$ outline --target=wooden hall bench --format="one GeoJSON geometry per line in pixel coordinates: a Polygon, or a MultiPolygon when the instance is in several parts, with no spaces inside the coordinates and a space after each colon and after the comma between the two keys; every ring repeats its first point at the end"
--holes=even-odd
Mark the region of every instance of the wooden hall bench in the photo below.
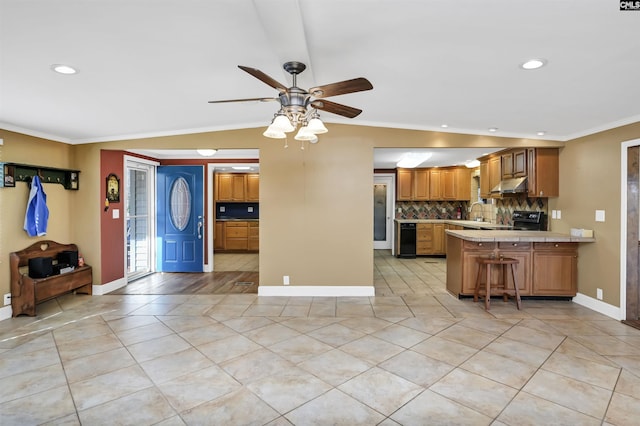
{"type": "Polygon", "coordinates": [[[31,316],[36,316],[36,304],[56,297],[71,291],[92,295],[92,267],[87,265],[77,267],[72,271],[50,276],[43,278],[32,278],[25,271],[31,259],[42,257],[49,257],[56,259],[59,253],[65,251],[78,251],[76,244],[62,244],[49,240],[42,240],[20,251],[10,253],[10,270],[11,280],[10,285],[12,313],[13,317],[23,314],[31,316]]]}

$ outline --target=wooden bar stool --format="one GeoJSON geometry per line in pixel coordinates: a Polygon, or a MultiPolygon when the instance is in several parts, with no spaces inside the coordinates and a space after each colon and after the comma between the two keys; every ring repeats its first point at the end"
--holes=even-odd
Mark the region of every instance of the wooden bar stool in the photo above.
{"type": "Polygon", "coordinates": [[[482,295],[480,290],[483,271],[484,268],[486,279],[484,288],[485,304],[485,309],[490,311],[491,281],[491,265],[498,265],[501,269],[501,275],[504,288],[501,292],[505,303],[510,295],[515,296],[516,300],[517,309],[521,310],[521,299],[518,286],[516,279],[515,268],[519,264],[519,260],[514,258],[500,257],[480,257],[476,259],[478,264],[478,272],[475,286],[474,297],[474,302],[478,302],[478,297],[482,295]],[[514,286],[513,290],[507,289],[507,281],[508,277],[507,268],[510,267],[512,279],[514,286]]]}

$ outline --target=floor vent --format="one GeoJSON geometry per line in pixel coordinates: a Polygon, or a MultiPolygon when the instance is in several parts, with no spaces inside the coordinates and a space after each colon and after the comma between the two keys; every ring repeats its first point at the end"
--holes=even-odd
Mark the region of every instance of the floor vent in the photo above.
{"type": "Polygon", "coordinates": [[[241,286],[250,286],[254,284],[254,282],[244,281],[239,281],[234,283],[236,284],[234,285],[241,286]]]}

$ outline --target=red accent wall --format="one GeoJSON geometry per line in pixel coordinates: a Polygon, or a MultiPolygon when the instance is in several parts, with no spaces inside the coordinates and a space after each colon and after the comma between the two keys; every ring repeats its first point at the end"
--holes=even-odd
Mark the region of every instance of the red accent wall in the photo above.
{"type": "Polygon", "coordinates": [[[125,269],[124,260],[125,253],[124,228],[124,190],[123,186],[124,160],[125,151],[119,151],[101,150],[100,160],[101,190],[101,205],[99,206],[101,211],[100,231],[101,241],[101,283],[105,284],[123,278],[125,269]],[[106,177],[112,173],[116,174],[120,180],[120,202],[110,202],[109,208],[105,212],[106,186],[106,177]],[[113,219],[113,209],[119,209],[119,218],[113,219]]]}

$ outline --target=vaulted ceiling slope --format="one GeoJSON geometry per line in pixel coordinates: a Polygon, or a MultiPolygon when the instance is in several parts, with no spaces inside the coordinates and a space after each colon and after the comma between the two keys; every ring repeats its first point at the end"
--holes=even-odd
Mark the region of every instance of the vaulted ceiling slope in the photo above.
{"type": "Polygon", "coordinates": [[[447,1],[385,0],[210,0],[0,0],[0,127],[71,143],[78,143],[268,125],[278,106],[273,103],[208,104],[207,100],[277,96],[277,91],[236,67],[240,64],[259,69],[288,87],[291,76],[282,69],[282,63],[293,60],[305,63],[308,69],[298,77],[298,87],[306,88],[362,76],[372,81],[374,90],[338,96],[331,100],[362,109],[364,113],[352,120],[322,112],[324,122],[536,138],[565,140],[640,120],[640,12],[621,11],[617,1],[589,0],[469,0],[447,1]],[[529,58],[542,58],[548,63],[538,70],[522,70],[519,65],[529,58]],[[75,76],[53,73],[52,64],[65,64],[78,68],[75,76]]]}

